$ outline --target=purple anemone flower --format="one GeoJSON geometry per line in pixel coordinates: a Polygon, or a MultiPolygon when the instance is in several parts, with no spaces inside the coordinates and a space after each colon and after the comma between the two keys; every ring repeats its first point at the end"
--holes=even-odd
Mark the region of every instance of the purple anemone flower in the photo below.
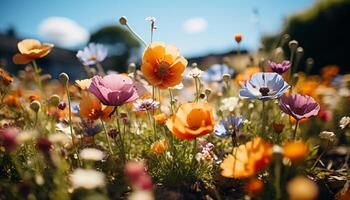
{"type": "Polygon", "coordinates": [[[119,106],[125,103],[130,102],[135,100],[145,93],[146,89],[139,83],[133,81],[129,76],[115,74],[111,74],[103,77],[97,75],[92,78],[92,81],[88,89],[91,93],[95,95],[103,104],[111,106],[119,106]]]}
{"type": "Polygon", "coordinates": [[[317,116],[319,112],[320,108],[320,105],[311,97],[306,95],[296,94],[292,94],[288,96],[282,96],[279,100],[279,106],[282,111],[287,114],[293,117],[298,121],[304,118],[308,118],[312,116],[317,116]]]}
{"type": "Polygon", "coordinates": [[[284,80],[282,76],[274,72],[270,73],[269,73],[260,72],[253,75],[250,80],[249,79],[246,83],[242,84],[243,89],[240,90],[240,97],[244,98],[253,99],[265,100],[276,99],[283,95],[290,87],[284,80]]]}
{"type": "Polygon", "coordinates": [[[83,65],[87,65],[87,66],[96,64],[103,61],[107,56],[108,51],[106,47],[105,46],[101,44],[89,43],[89,45],[82,50],[79,50],[76,56],[80,61],[83,65]]]}
{"type": "Polygon", "coordinates": [[[269,66],[271,67],[272,71],[278,73],[278,74],[282,74],[287,71],[288,71],[291,66],[291,65],[290,61],[286,60],[282,61],[281,63],[277,63],[272,61],[268,61],[269,66]]]}

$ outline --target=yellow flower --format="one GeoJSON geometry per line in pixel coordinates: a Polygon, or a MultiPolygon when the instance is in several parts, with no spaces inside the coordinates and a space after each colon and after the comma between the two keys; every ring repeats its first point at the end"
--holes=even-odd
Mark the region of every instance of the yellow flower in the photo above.
{"type": "Polygon", "coordinates": [[[165,123],[167,119],[168,118],[166,114],[162,113],[158,114],[153,116],[155,121],[158,125],[162,125],[165,124],[165,123]]]}
{"type": "Polygon", "coordinates": [[[164,153],[167,150],[168,146],[168,142],[164,139],[160,140],[159,140],[153,143],[152,143],[151,147],[151,151],[154,153],[159,155],[164,153]]]}
{"type": "Polygon", "coordinates": [[[13,62],[16,64],[27,64],[33,60],[34,59],[36,59],[41,58],[49,54],[52,49],[54,46],[53,44],[45,43],[41,44],[39,41],[32,39],[26,39],[21,41],[17,44],[20,53],[15,54],[13,57],[13,62]]]}

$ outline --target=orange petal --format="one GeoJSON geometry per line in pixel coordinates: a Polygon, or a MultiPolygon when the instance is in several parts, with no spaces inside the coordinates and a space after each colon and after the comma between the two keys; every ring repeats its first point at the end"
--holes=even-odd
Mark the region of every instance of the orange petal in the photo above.
{"type": "Polygon", "coordinates": [[[166,61],[166,62],[171,64],[172,63],[180,56],[180,52],[179,51],[175,46],[171,45],[167,45],[165,49],[165,52],[164,61],[166,61]]]}
{"type": "Polygon", "coordinates": [[[41,44],[38,40],[32,39],[25,39],[21,41],[17,44],[17,45],[20,52],[20,53],[25,54],[26,54],[32,49],[39,47],[41,44]]]}
{"type": "Polygon", "coordinates": [[[29,64],[27,63],[31,62],[32,59],[24,55],[18,53],[14,55],[12,59],[15,64],[29,64]]]}

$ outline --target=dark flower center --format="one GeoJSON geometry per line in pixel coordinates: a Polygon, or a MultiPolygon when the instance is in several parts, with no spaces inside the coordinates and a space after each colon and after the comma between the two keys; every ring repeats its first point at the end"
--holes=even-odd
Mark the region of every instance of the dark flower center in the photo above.
{"type": "Polygon", "coordinates": [[[168,73],[170,65],[165,61],[163,61],[159,63],[158,62],[157,69],[156,73],[159,78],[165,77],[164,76],[168,73]]]}
{"type": "Polygon", "coordinates": [[[259,91],[262,95],[263,96],[268,96],[269,90],[270,92],[269,88],[265,87],[261,87],[259,90],[259,91]]]}

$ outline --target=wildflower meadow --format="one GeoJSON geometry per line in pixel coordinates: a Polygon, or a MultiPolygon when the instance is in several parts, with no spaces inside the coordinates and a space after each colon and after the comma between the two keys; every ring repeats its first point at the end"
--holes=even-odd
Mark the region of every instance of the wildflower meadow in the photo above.
{"type": "Polygon", "coordinates": [[[222,63],[206,68],[195,62],[189,62],[175,45],[167,44],[153,34],[158,29],[155,17],[148,17],[144,23],[150,26],[150,41],[146,42],[132,27],[133,22],[125,17],[116,17],[115,25],[119,24],[136,40],[142,45],[142,58],[136,62],[130,62],[124,71],[116,66],[108,66],[101,64],[108,56],[108,48],[103,44],[91,43],[77,52],[75,59],[81,63],[80,67],[84,72],[84,78],[76,80],[63,70],[56,78],[44,73],[39,62],[55,50],[55,45],[28,38],[17,42],[18,51],[12,58],[12,62],[22,70],[17,74],[10,74],[4,66],[0,72],[0,199],[28,199],[32,200],[51,199],[63,200],[74,199],[100,200],[115,199],[143,200],[162,199],[249,199],[304,200],[327,199],[350,200],[349,180],[350,108],[350,74],[340,74],[337,66],[326,66],[317,74],[312,75],[298,69],[305,52],[301,43],[286,34],[281,35],[280,40],[272,50],[260,51],[248,64],[244,64],[240,45],[246,41],[242,33],[232,33],[232,46],[237,52],[237,64],[243,70],[236,70],[222,63]]]}

